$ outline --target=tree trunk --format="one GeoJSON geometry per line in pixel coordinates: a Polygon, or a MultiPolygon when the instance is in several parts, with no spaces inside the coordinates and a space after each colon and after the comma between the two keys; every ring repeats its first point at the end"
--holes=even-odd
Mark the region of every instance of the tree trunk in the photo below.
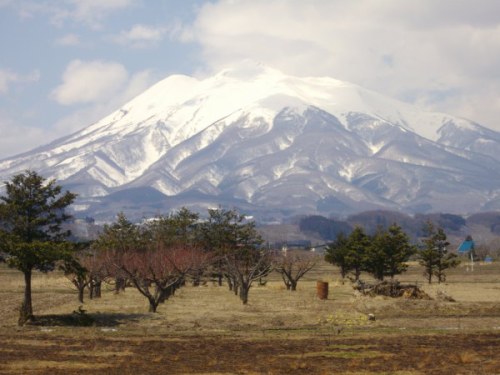
{"type": "Polygon", "coordinates": [[[84,293],[85,285],[79,285],[78,288],[78,300],[80,303],[84,303],[84,293]]]}
{"type": "Polygon", "coordinates": [[[101,287],[102,281],[98,280],[92,279],[91,280],[89,284],[89,298],[91,299],[96,298],[100,298],[101,296],[101,287]]]}
{"type": "Polygon", "coordinates": [[[28,321],[34,320],[32,305],[31,291],[31,287],[32,269],[24,271],[25,286],[24,295],[24,299],[20,309],[20,314],[18,322],[19,325],[24,325],[28,321]]]}
{"type": "Polygon", "coordinates": [[[98,281],[96,281],[94,285],[94,297],[97,298],[101,298],[101,291],[102,281],[100,280],[98,281]]]}
{"type": "Polygon", "coordinates": [[[125,291],[126,283],[126,279],[121,277],[119,277],[115,279],[115,294],[119,294],[120,291],[125,291]]]}
{"type": "Polygon", "coordinates": [[[239,289],[239,293],[240,299],[244,305],[246,305],[248,301],[249,287],[248,287],[245,285],[241,285],[239,289]]]}
{"type": "Polygon", "coordinates": [[[280,272],[282,279],[286,287],[286,290],[290,290],[291,288],[291,284],[288,278],[285,274],[286,273],[280,272]]]}
{"type": "Polygon", "coordinates": [[[290,283],[290,287],[291,291],[296,291],[297,285],[297,281],[291,281],[290,283]]]}
{"type": "Polygon", "coordinates": [[[194,277],[192,283],[193,286],[196,287],[200,286],[201,282],[201,276],[198,272],[194,277]]]}
{"type": "Polygon", "coordinates": [[[360,269],[355,269],[355,281],[358,281],[360,277],[361,271],[360,269]]]}
{"type": "Polygon", "coordinates": [[[157,308],[158,304],[154,299],[149,299],[149,312],[156,313],[157,308]]]}

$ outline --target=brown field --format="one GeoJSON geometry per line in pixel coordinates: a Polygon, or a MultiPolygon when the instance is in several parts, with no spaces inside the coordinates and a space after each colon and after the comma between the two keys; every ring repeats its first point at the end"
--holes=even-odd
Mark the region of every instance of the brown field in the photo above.
{"type": "Polygon", "coordinates": [[[333,266],[322,264],[299,283],[297,292],[287,292],[276,274],[271,275],[266,285],[251,287],[249,305],[245,306],[224,287],[218,287],[210,283],[200,287],[186,286],[159,308],[157,314],[147,313],[147,301],[132,288],[117,296],[108,288],[99,300],[85,300],[83,315],[74,313],[79,307],[75,291],[61,273],[35,274],[33,285],[33,302],[37,321],[35,325],[17,327],[17,312],[22,296],[22,274],[0,265],[0,374],[282,374],[500,374],[500,264],[495,263],[488,265],[476,265],[473,273],[463,265],[451,272],[445,285],[425,285],[419,266],[413,265],[400,280],[419,284],[434,298],[440,291],[454,298],[456,303],[437,300],[409,300],[378,297],[373,298],[356,295],[348,282],[342,285],[333,266]],[[316,282],[319,278],[330,283],[329,300],[319,300],[316,296],[316,282]],[[77,325],[88,317],[94,322],[88,327],[77,325]],[[375,321],[368,321],[369,312],[377,316],[375,321]]]}

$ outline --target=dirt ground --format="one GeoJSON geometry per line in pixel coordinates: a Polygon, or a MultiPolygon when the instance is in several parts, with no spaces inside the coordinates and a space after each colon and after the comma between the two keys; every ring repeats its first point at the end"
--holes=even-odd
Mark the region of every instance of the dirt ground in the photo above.
{"type": "Polygon", "coordinates": [[[40,333],[24,332],[20,334],[0,334],[0,372],[7,374],[93,374],[97,373],[114,374],[425,374],[500,374],[500,334],[389,335],[345,337],[340,336],[328,337],[320,334],[300,339],[276,337],[271,333],[258,339],[254,338],[219,336],[175,336],[166,338],[154,337],[113,337],[112,333],[106,336],[76,338],[40,333]]]}
{"type": "Polygon", "coordinates": [[[445,284],[429,286],[422,282],[421,270],[414,265],[400,280],[420,284],[434,300],[412,300],[358,296],[348,282],[342,284],[335,268],[323,264],[299,283],[297,292],[287,292],[277,276],[271,276],[266,284],[251,288],[249,304],[245,306],[226,288],[209,283],[200,287],[186,286],[159,308],[157,314],[147,313],[147,301],[131,287],[117,295],[107,286],[101,299],[87,300],[81,307],[76,300],[76,292],[62,275],[57,273],[34,275],[33,298],[36,321],[34,325],[16,327],[17,312],[22,296],[22,274],[0,266],[0,374],[320,374],[379,375],[470,374],[487,375],[500,374],[500,264],[479,267],[473,272],[461,267],[451,272],[445,284]],[[330,282],[330,294],[327,300],[317,299],[315,287],[318,279],[330,282]],[[441,292],[453,297],[457,302],[441,301],[435,297],[441,292]],[[376,320],[368,320],[368,314],[375,314],[376,320]]]}

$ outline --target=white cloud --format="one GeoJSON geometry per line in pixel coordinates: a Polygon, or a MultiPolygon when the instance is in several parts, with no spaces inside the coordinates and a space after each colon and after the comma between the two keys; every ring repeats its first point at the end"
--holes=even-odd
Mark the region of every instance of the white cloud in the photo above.
{"type": "Polygon", "coordinates": [[[7,93],[11,84],[16,83],[35,82],[39,80],[40,76],[38,70],[26,75],[19,74],[10,70],[0,69],[0,94],[4,94],[7,93]]]}
{"type": "Polygon", "coordinates": [[[149,70],[146,70],[130,75],[128,79],[120,85],[120,88],[107,98],[91,103],[84,107],[80,107],[66,117],[62,118],[54,125],[53,130],[59,134],[60,136],[74,132],[99,120],[132,99],[158,81],[158,77],[149,70]]]}
{"type": "Polygon", "coordinates": [[[48,143],[60,137],[74,132],[99,120],[132,99],[158,81],[159,77],[149,70],[145,70],[132,74],[127,74],[127,78],[112,95],[98,101],[88,102],[86,105],[80,106],[68,115],[62,118],[50,127],[42,128],[28,125],[22,121],[32,122],[32,115],[26,114],[18,114],[14,115],[6,110],[0,108],[0,159],[18,154],[48,143]]]}
{"type": "Polygon", "coordinates": [[[0,134],[2,135],[0,138],[0,158],[3,158],[21,153],[40,145],[41,139],[46,139],[48,142],[54,138],[54,134],[47,130],[36,127],[31,127],[18,122],[17,117],[16,120],[4,111],[0,110],[0,134]]]}
{"type": "Polygon", "coordinates": [[[68,0],[73,7],[69,14],[69,18],[82,22],[94,27],[100,27],[103,18],[112,12],[130,7],[135,4],[135,0],[68,0]]]}
{"type": "Polygon", "coordinates": [[[97,121],[104,117],[141,93],[158,81],[158,76],[149,70],[145,70],[132,74],[127,74],[127,78],[112,95],[97,101],[88,102],[86,105],[80,106],[68,115],[62,118],[50,127],[42,128],[28,125],[27,122],[33,122],[30,114],[13,114],[4,109],[0,108],[0,159],[28,151],[36,147],[41,146],[65,135],[72,133],[97,121]]]}
{"type": "Polygon", "coordinates": [[[52,98],[62,105],[70,105],[80,103],[90,103],[107,100],[119,91],[123,89],[128,79],[128,73],[124,66],[116,62],[102,61],[92,61],[86,62],[78,60],[73,60],[68,66],[63,74],[63,83],[52,91],[52,98]]]}
{"type": "Polygon", "coordinates": [[[0,94],[3,94],[7,92],[9,84],[17,79],[17,75],[14,73],[10,71],[6,70],[0,70],[0,94]]]}
{"type": "Polygon", "coordinates": [[[118,35],[111,37],[111,40],[119,44],[126,45],[136,48],[139,47],[144,47],[157,42],[161,41],[164,37],[167,31],[167,29],[163,27],[155,27],[141,24],[137,24],[132,26],[130,30],[123,31],[118,35]]]}
{"type": "Polygon", "coordinates": [[[371,0],[346,1],[336,0],[327,1],[321,0],[255,0],[251,1],[221,0],[201,6],[195,23],[180,34],[179,39],[200,43],[203,57],[213,70],[245,58],[252,58],[292,74],[303,75],[326,75],[356,83],[391,96],[420,103],[434,110],[444,110],[476,120],[500,130],[499,80],[498,69],[500,63],[500,2],[493,0],[468,1],[464,0],[422,0],[416,1],[384,0],[375,2],[371,0]]]}
{"type": "Polygon", "coordinates": [[[80,40],[77,34],[67,34],[57,39],[56,40],[56,44],[63,46],[77,46],[80,44],[80,40]]]}
{"type": "Polygon", "coordinates": [[[88,26],[95,29],[101,28],[104,20],[108,15],[114,12],[132,7],[136,4],[137,0],[42,0],[19,0],[15,1],[7,1],[5,5],[13,7],[22,18],[30,18],[39,15],[47,16],[54,25],[61,26],[67,22],[77,22],[88,26]]]}

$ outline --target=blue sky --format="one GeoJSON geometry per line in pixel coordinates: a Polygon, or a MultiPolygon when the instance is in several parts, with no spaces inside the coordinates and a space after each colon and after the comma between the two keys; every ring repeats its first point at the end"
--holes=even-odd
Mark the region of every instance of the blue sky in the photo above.
{"type": "Polygon", "coordinates": [[[0,0],[0,158],[23,152],[89,125],[103,117],[169,74],[178,73],[199,76],[209,75],[226,65],[250,58],[294,75],[326,75],[351,82],[426,108],[469,118],[493,129],[500,130],[500,4],[497,0],[426,0],[412,1],[390,0],[176,0],[0,0]]]}

